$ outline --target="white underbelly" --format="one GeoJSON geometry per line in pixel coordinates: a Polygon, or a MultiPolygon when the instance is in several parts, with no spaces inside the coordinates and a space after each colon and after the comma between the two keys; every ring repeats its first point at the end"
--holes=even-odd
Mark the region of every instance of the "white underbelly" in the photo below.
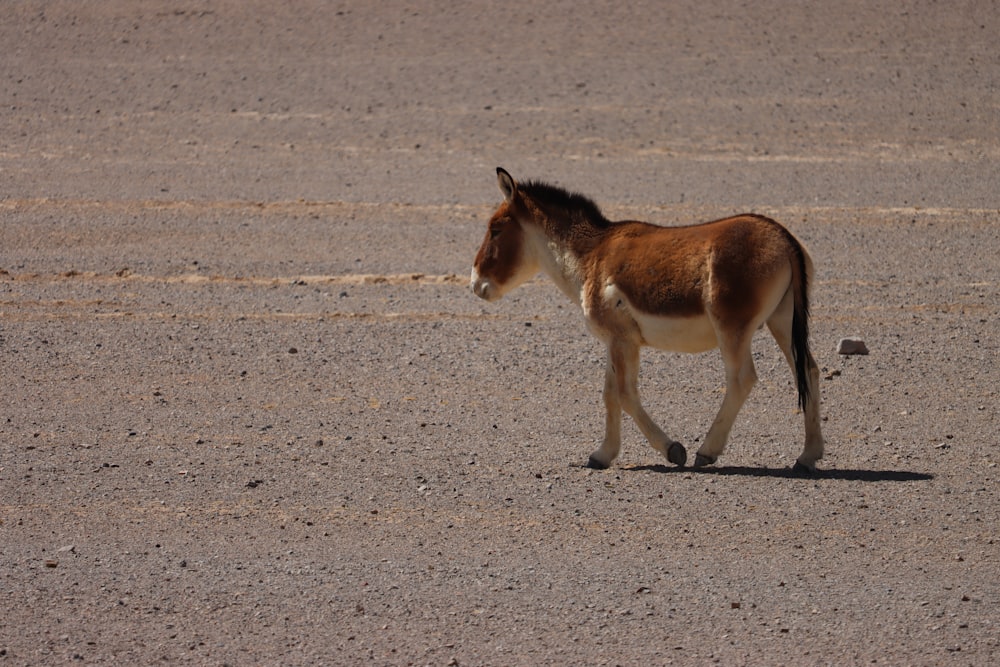
{"type": "Polygon", "coordinates": [[[639,327],[643,339],[647,345],[660,349],[686,353],[699,353],[713,349],[718,346],[715,330],[707,316],[703,315],[688,317],[668,317],[651,315],[632,309],[632,315],[639,327]]]}

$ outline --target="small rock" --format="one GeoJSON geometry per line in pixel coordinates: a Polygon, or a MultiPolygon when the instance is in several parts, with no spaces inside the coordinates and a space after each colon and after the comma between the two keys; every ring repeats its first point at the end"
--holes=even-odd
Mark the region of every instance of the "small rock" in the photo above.
{"type": "Polygon", "coordinates": [[[870,353],[864,341],[859,338],[842,338],[839,343],[837,353],[843,355],[866,355],[870,353]]]}
{"type": "Polygon", "coordinates": [[[57,550],[58,553],[75,553],[75,545],[67,545],[62,547],[57,550]]]}

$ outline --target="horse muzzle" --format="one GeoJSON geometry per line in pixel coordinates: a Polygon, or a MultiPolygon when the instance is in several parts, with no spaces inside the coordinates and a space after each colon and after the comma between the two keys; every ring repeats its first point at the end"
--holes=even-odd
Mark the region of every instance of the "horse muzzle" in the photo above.
{"type": "Polygon", "coordinates": [[[471,287],[474,293],[481,298],[488,301],[496,300],[500,296],[499,291],[493,283],[488,279],[481,277],[476,269],[473,267],[471,278],[471,287]]]}

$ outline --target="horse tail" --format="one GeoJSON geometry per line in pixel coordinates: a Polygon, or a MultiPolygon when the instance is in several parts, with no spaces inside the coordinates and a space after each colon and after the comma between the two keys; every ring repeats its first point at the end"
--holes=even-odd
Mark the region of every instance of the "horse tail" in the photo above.
{"type": "Polygon", "coordinates": [[[789,232],[787,232],[792,246],[792,278],[791,287],[793,294],[792,340],[792,353],[798,393],[799,406],[804,410],[808,402],[810,391],[816,389],[810,387],[809,376],[809,362],[811,355],[808,344],[809,330],[809,293],[813,269],[812,260],[802,243],[789,232]]]}

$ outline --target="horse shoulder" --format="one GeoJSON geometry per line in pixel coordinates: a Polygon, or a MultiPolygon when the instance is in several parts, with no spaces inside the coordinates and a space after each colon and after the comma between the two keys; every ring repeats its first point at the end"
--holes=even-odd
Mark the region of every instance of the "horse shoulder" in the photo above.
{"type": "Polygon", "coordinates": [[[609,285],[613,285],[624,294],[634,307],[651,315],[694,316],[703,312],[703,301],[707,272],[706,238],[693,228],[660,227],[642,224],[630,226],[609,240],[602,263],[603,280],[609,285]]]}
{"type": "Polygon", "coordinates": [[[666,228],[640,223],[622,223],[622,227],[611,234],[588,256],[587,284],[585,288],[584,313],[592,330],[600,337],[627,336],[638,344],[685,352],[710,350],[716,343],[704,306],[704,290],[707,283],[705,245],[701,235],[685,228],[666,228]]]}

